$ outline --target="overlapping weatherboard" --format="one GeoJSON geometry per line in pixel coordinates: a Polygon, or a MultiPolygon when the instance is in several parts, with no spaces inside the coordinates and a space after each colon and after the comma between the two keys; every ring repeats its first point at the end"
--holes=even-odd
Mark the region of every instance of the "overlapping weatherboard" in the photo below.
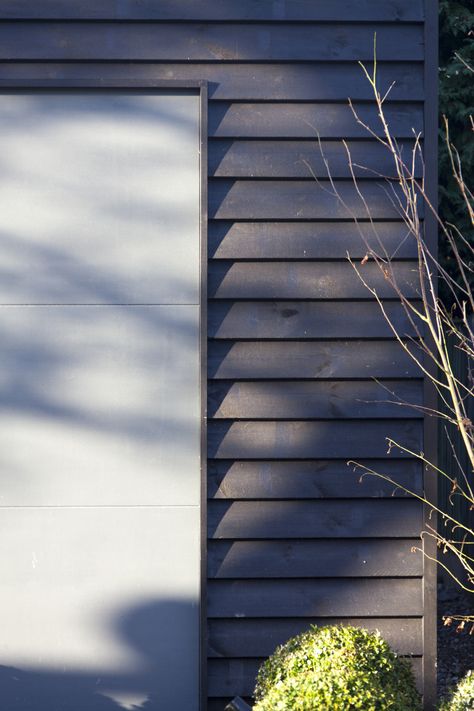
{"type": "Polygon", "coordinates": [[[105,709],[145,703],[150,708],[199,707],[201,623],[202,376],[202,252],[206,234],[201,228],[201,113],[201,88],[96,88],[53,87],[45,82],[43,89],[14,88],[0,94],[2,229],[0,244],[2,275],[0,316],[2,362],[1,427],[2,452],[2,539],[0,555],[4,588],[0,653],[2,697],[9,708],[105,709]]]}
{"type": "MultiPolygon", "coordinates": [[[[391,457],[388,470],[384,440],[387,430],[408,434],[416,446],[435,447],[430,418],[345,417],[351,404],[343,386],[351,392],[373,376],[397,382],[429,403],[430,391],[400,352],[375,307],[343,269],[347,252],[361,260],[366,252],[351,221],[325,196],[319,203],[311,174],[303,174],[305,153],[321,179],[316,132],[335,166],[338,181],[348,181],[338,142],[344,137],[374,166],[381,156],[347,108],[349,95],[362,119],[379,131],[370,88],[358,66],[350,38],[354,37],[361,58],[372,58],[373,33],[377,32],[379,82],[384,89],[395,82],[385,106],[394,137],[409,146],[414,131],[424,131],[428,183],[433,199],[436,170],[436,3],[429,0],[290,2],[230,0],[139,1],[93,0],[44,2],[5,0],[0,9],[0,19],[8,21],[9,47],[0,66],[0,83],[40,85],[46,77],[60,84],[98,82],[109,83],[174,80],[209,81],[209,246],[210,272],[208,376],[214,418],[209,419],[208,711],[221,711],[234,694],[251,695],[257,665],[277,644],[310,624],[347,620],[380,630],[403,655],[411,655],[428,703],[434,698],[435,611],[434,567],[409,553],[424,512],[376,480],[360,486],[344,462],[356,455],[418,487],[423,485],[423,471],[413,459],[391,457]],[[312,394],[323,393],[318,408],[340,405],[328,419],[300,418],[304,382],[312,394]],[[326,509],[327,536],[322,536],[312,513],[326,509]],[[381,519],[388,506],[392,512],[389,536],[381,535],[381,519]],[[166,31],[180,40],[166,57],[166,31]],[[367,538],[359,534],[373,513],[375,526],[367,538]],[[262,418],[275,402],[275,419],[262,418]],[[306,41],[323,35],[335,41],[306,41]],[[354,508],[360,514],[340,518],[354,508]]],[[[389,250],[396,248],[402,270],[416,258],[398,217],[375,191],[376,177],[363,179],[377,207],[377,227],[389,250]]],[[[386,305],[402,330],[408,327],[389,298],[386,305]]],[[[436,232],[427,214],[433,241],[436,232]]]]}

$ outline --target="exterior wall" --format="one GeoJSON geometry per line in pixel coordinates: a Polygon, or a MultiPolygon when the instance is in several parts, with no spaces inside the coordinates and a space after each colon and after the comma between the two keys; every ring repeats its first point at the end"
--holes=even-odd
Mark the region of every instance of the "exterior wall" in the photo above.
{"type": "MultiPolygon", "coordinates": [[[[386,435],[419,450],[428,427],[413,411],[373,402],[384,397],[370,378],[375,375],[404,398],[421,403],[427,392],[346,260],[346,253],[362,258],[365,248],[342,206],[312,178],[327,178],[315,138],[318,133],[341,191],[360,219],[367,218],[352,186],[339,138],[349,139],[358,160],[383,172],[386,158],[353,119],[346,100],[350,95],[364,118],[375,125],[370,88],[356,62],[373,57],[373,36],[376,31],[380,84],[386,87],[396,81],[386,105],[394,136],[407,142],[435,109],[436,63],[432,52],[425,69],[425,36],[436,46],[435,1],[427,0],[428,22],[422,0],[364,1],[203,0],[133,1],[3,0],[0,10],[0,87],[28,80],[33,87],[44,79],[132,79],[139,62],[141,75],[157,79],[209,81],[209,295],[208,621],[207,691],[210,711],[222,710],[226,700],[235,695],[250,696],[258,663],[279,643],[311,624],[343,620],[378,629],[402,654],[411,655],[421,683],[424,659],[427,705],[432,697],[434,674],[434,580],[432,568],[427,569],[428,592],[425,596],[423,559],[409,551],[418,542],[424,514],[421,506],[375,478],[359,483],[346,459],[360,458],[421,490],[423,473],[416,461],[391,455],[386,463],[386,435]]],[[[404,233],[398,214],[375,179],[365,176],[364,184],[370,207],[389,250],[400,242],[404,233]]],[[[416,254],[407,240],[398,254],[400,270],[408,275],[416,254]]],[[[433,184],[435,132],[432,122],[426,134],[433,184]]],[[[411,332],[395,302],[387,305],[402,330],[411,332]]]]}

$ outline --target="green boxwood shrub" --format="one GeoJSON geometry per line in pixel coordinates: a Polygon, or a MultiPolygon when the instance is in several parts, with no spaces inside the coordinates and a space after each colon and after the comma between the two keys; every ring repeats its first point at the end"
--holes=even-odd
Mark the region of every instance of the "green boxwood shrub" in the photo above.
{"type": "Polygon", "coordinates": [[[447,700],[446,700],[439,706],[440,711],[473,711],[474,707],[474,671],[470,670],[467,674],[458,684],[447,700]]]}
{"type": "Polygon", "coordinates": [[[295,637],[276,649],[274,653],[261,667],[258,673],[255,694],[256,704],[253,711],[312,711],[316,710],[347,711],[355,709],[366,711],[421,711],[421,700],[416,688],[411,665],[405,660],[399,659],[389,646],[378,634],[347,626],[338,625],[318,628],[313,626],[306,632],[295,637]]]}

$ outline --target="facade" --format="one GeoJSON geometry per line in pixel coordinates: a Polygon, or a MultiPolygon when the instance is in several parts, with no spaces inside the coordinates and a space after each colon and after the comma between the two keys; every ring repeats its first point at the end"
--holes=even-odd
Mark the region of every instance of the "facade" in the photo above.
{"type": "MultiPolygon", "coordinates": [[[[417,257],[398,214],[375,174],[388,168],[385,153],[354,120],[347,98],[371,126],[378,124],[370,87],[357,61],[372,62],[376,34],[379,86],[392,88],[385,106],[394,137],[410,146],[414,131],[424,133],[428,190],[435,196],[436,174],[437,3],[433,0],[221,0],[127,0],[3,0],[0,7],[0,90],[4,96],[111,92],[192,98],[180,115],[193,158],[194,188],[200,180],[200,195],[193,204],[176,206],[169,220],[201,205],[189,233],[207,250],[208,263],[194,247],[178,246],[180,264],[192,264],[193,283],[180,305],[199,308],[193,345],[201,376],[183,397],[192,398],[192,427],[200,429],[201,443],[194,449],[197,478],[202,470],[201,494],[191,502],[183,488],[181,505],[200,507],[202,576],[192,579],[201,586],[200,639],[192,635],[196,665],[200,661],[201,709],[221,711],[234,695],[250,698],[258,665],[277,645],[312,624],[344,621],[378,630],[403,655],[411,656],[428,709],[435,695],[435,566],[410,550],[417,545],[426,513],[420,503],[378,479],[360,479],[346,461],[361,460],[418,490],[430,485],[416,460],[387,453],[387,435],[435,458],[435,425],[416,412],[387,403],[373,377],[378,378],[407,401],[430,405],[434,396],[394,340],[376,305],[345,257],[364,258],[365,247],[347,211],[331,193],[317,137],[342,195],[363,225],[368,219],[352,185],[341,139],[347,140],[357,160],[375,171],[362,177],[365,193],[387,249],[397,251],[398,266],[408,274],[417,257]],[[207,393],[207,413],[198,404],[207,393]]],[[[186,555],[173,541],[189,523],[176,519],[168,526],[170,558],[186,555]]],[[[402,333],[412,334],[392,294],[378,284],[402,333]]],[[[138,296],[136,304],[176,303],[166,291],[138,296]]],[[[147,505],[146,498],[133,498],[102,498],[104,506],[147,505]]],[[[153,638],[164,617],[137,616],[153,638]]],[[[171,607],[171,614],[195,627],[198,619],[171,607]]],[[[436,227],[428,214],[425,226],[436,244],[436,227]]],[[[178,121],[177,104],[171,102],[169,126],[178,121]]],[[[150,641],[149,656],[167,653],[150,641]]],[[[0,648],[0,664],[15,666],[0,648]]]]}

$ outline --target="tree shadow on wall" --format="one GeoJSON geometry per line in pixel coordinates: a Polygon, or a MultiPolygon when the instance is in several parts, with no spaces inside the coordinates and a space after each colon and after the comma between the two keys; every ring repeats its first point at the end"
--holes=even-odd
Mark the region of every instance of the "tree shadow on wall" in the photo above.
{"type": "Polygon", "coordinates": [[[147,711],[181,711],[198,708],[198,647],[199,643],[198,606],[189,601],[168,599],[148,602],[126,610],[113,620],[113,632],[135,659],[129,670],[103,671],[97,669],[83,670],[67,667],[63,670],[56,668],[17,668],[0,666],[0,707],[6,711],[119,711],[125,709],[147,711]]]}

